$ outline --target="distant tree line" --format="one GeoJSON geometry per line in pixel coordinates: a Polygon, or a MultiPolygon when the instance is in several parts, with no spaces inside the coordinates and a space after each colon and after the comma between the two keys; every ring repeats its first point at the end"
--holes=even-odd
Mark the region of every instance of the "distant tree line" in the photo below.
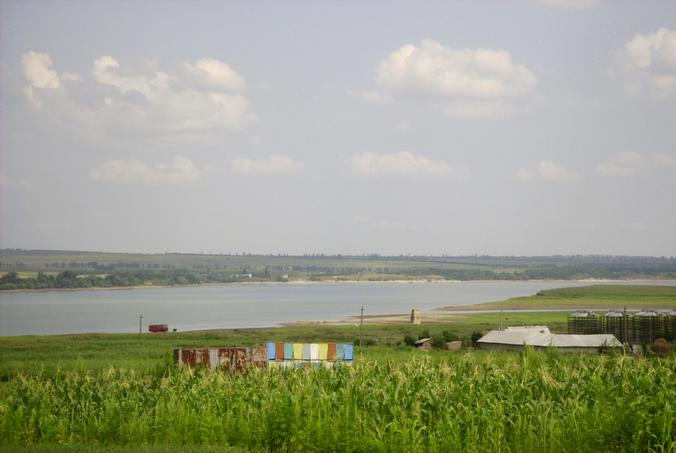
{"type": "Polygon", "coordinates": [[[639,267],[616,265],[596,265],[585,264],[581,265],[555,266],[540,266],[521,270],[505,271],[495,271],[487,269],[450,269],[446,270],[434,268],[412,269],[405,273],[415,276],[435,276],[449,280],[531,280],[554,279],[564,280],[581,279],[620,279],[653,278],[672,279],[676,278],[676,265],[663,267],[659,266],[643,266],[639,267]]]}
{"type": "MultiPolygon", "coordinates": [[[[590,259],[577,261],[571,257],[567,257],[570,261],[556,265],[551,263],[519,267],[493,269],[486,267],[448,269],[436,267],[433,263],[422,267],[396,267],[295,265],[287,266],[270,265],[259,267],[240,266],[235,272],[193,265],[193,269],[176,269],[154,266],[147,267],[140,263],[124,263],[138,265],[139,268],[126,270],[116,269],[97,274],[91,271],[76,271],[77,266],[67,266],[72,268],[56,273],[38,272],[36,277],[25,277],[12,270],[0,277],[0,290],[30,289],[72,288],[191,285],[205,283],[225,283],[241,281],[255,281],[286,280],[290,277],[317,280],[334,277],[348,279],[361,275],[370,280],[385,280],[397,278],[423,279],[428,278],[468,281],[475,280],[530,280],[553,279],[567,280],[572,279],[624,279],[649,278],[676,279],[676,261],[672,259],[651,258],[619,259],[590,259]]],[[[88,262],[87,266],[92,267],[97,262],[88,262]]],[[[49,265],[51,269],[63,267],[49,265]]],[[[102,265],[96,269],[107,270],[102,265]]]]}
{"type": "Polygon", "coordinates": [[[116,287],[125,287],[149,285],[166,286],[198,284],[202,282],[197,276],[189,272],[178,271],[166,272],[136,271],[112,273],[104,276],[91,274],[78,274],[70,270],[66,270],[55,275],[39,272],[35,278],[29,277],[21,277],[15,272],[8,272],[0,277],[0,290],[35,289],[73,288],[116,287]]]}

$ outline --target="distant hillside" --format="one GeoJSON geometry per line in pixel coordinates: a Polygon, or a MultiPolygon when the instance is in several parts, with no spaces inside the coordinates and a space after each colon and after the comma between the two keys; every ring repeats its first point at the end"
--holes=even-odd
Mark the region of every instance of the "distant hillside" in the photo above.
{"type": "Polygon", "coordinates": [[[76,284],[80,286],[134,286],[138,284],[170,284],[225,282],[246,280],[261,281],[312,280],[366,280],[373,281],[403,279],[464,280],[584,279],[676,278],[676,258],[616,256],[538,256],[534,257],[488,256],[390,256],[368,255],[360,256],[338,255],[246,255],[164,253],[160,254],[113,253],[79,251],[62,251],[5,249],[0,251],[0,273],[6,274],[0,284],[12,284],[3,289],[21,289],[28,280],[41,278],[42,284],[28,287],[52,287],[49,279],[70,270],[65,277],[60,278],[61,285],[76,284]]]}

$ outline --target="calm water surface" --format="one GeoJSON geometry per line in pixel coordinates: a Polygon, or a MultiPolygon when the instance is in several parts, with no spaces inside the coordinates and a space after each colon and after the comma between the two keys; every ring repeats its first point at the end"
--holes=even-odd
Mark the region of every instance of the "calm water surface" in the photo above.
{"type": "MultiPolygon", "coordinates": [[[[127,289],[98,291],[63,291],[0,293],[0,336],[97,332],[138,332],[139,314],[143,313],[143,331],[151,323],[165,323],[179,331],[208,329],[275,326],[281,323],[299,320],[333,320],[359,314],[360,306],[364,305],[366,315],[405,313],[414,307],[426,311],[446,306],[468,305],[533,294],[542,289],[588,285],[588,282],[563,281],[534,282],[400,283],[278,284],[238,284],[176,288],[127,289]]],[[[675,281],[642,283],[676,285],[675,281]]]]}

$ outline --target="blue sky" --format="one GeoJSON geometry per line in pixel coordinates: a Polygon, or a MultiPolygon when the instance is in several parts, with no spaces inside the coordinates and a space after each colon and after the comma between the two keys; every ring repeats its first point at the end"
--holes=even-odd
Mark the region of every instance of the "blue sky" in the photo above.
{"type": "Polygon", "coordinates": [[[397,2],[77,2],[0,1],[0,247],[159,252],[192,251],[279,253],[567,254],[582,253],[676,255],[676,133],[676,3],[664,1],[518,0],[511,1],[397,2]]]}

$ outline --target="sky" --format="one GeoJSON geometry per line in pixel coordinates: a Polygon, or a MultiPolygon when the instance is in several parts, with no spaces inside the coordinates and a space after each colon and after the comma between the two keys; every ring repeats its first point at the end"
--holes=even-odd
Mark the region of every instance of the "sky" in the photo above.
{"type": "Polygon", "coordinates": [[[676,256],[676,2],[664,0],[517,0],[321,2],[0,1],[0,248],[50,249],[148,252],[510,255],[593,254],[676,256]]]}

